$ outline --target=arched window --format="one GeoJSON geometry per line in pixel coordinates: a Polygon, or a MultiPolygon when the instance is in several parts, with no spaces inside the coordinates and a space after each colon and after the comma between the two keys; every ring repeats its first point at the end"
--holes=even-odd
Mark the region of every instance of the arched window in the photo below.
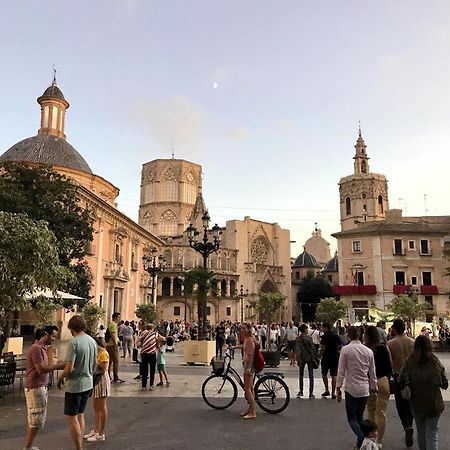
{"type": "Polygon", "coordinates": [[[362,160],[361,163],[361,173],[366,173],[367,171],[366,165],[366,161],[364,160],[362,160]]]}
{"type": "Polygon", "coordinates": [[[379,195],[378,198],[378,205],[379,211],[382,215],[384,212],[383,198],[382,195],[379,195]]]}
{"type": "Polygon", "coordinates": [[[221,283],[221,296],[224,297],[226,296],[227,292],[227,285],[226,280],[222,280],[221,283]]]}
{"type": "Polygon", "coordinates": [[[235,280],[231,280],[230,283],[230,296],[235,297],[237,293],[236,292],[236,282],[235,280]]]}
{"type": "Polygon", "coordinates": [[[177,218],[175,214],[172,210],[165,210],[161,216],[159,228],[159,235],[164,236],[172,236],[177,234],[177,218]]]}
{"type": "Polygon", "coordinates": [[[351,215],[351,201],[349,197],[346,197],[345,201],[346,213],[347,216],[351,215]]]}
{"type": "Polygon", "coordinates": [[[169,295],[170,297],[170,278],[166,277],[162,279],[162,296],[168,297],[169,295]]]}
{"type": "Polygon", "coordinates": [[[176,296],[181,296],[182,290],[182,284],[180,279],[179,278],[175,278],[174,280],[173,287],[173,295],[176,296]]]}

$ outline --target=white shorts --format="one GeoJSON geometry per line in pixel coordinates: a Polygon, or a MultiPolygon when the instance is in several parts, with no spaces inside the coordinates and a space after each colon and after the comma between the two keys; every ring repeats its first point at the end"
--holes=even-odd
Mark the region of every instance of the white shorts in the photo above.
{"type": "Polygon", "coordinates": [[[40,388],[30,389],[26,388],[24,389],[27,407],[28,423],[30,427],[35,428],[42,428],[45,423],[47,411],[48,393],[47,387],[38,387],[40,388]]]}

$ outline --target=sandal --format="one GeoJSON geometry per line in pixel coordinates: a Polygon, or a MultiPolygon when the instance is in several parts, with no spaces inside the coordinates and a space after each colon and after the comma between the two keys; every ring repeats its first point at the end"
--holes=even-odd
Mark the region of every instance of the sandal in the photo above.
{"type": "Polygon", "coordinates": [[[256,419],[256,415],[250,415],[246,414],[248,415],[243,416],[243,419],[256,419]]]}

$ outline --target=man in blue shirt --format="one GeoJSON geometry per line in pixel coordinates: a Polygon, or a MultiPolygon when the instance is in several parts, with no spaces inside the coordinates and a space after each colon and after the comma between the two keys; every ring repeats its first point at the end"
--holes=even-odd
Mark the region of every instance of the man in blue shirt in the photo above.
{"type": "Polygon", "coordinates": [[[68,321],[68,327],[74,337],[69,343],[65,360],[65,366],[63,371],[58,378],[58,388],[65,384],[65,394],[64,413],[76,450],[82,450],[85,425],[84,414],[88,398],[91,394],[93,387],[93,374],[97,352],[97,346],[93,338],[85,334],[86,324],[83,318],[79,315],[75,315],[68,321]]]}

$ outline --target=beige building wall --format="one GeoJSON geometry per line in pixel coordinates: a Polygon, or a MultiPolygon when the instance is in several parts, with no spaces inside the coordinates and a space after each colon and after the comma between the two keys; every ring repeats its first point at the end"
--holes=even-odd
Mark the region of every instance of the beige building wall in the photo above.
{"type": "MultiPolygon", "coordinates": [[[[239,220],[227,220],[224,240],[227,247],[238,249],[237,258],[237,271],[240,275],[240,283],[245,291],[255,295],[264,292],[278,292],[286,296],[286,301],[280,314],[280,320],[289,320],[292,316],[292,303],[290,273],[290,231],[281,228],[277,223],[267,223],[245,217],[243,221],[239,220]]],[[[250,319],[254,321],[258,319],[256,312],[249,308],[247,296],[242,306],[244,319],[250,319]]]]}

